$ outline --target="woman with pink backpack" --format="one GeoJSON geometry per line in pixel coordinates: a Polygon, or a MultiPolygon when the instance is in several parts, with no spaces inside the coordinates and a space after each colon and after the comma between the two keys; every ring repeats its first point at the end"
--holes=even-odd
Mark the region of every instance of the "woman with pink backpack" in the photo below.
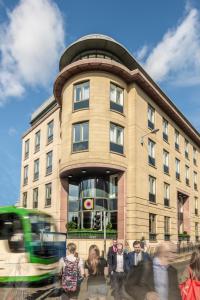
{"type": "Polygon", "coordinates": [[[192,254],[189,266],[188,267],[184,273],[182,280],[183,282],[179,285],[181,292],[182,300],[200,300],[200,247],[198,247],[192,254]]]}
{"type": "Polygon", "coordinates": [[[67,255],[65,258],[61,258],[60,262],[61,278],[61,284],[64,291],[64,296],[63,294],[62,299],[77,300],[80,290],[80,286],[82,281],[84,277],[84,270],[83,261],[79,258],[77,257],[76,252],[76,245],[73,243],[69,243],[67,247],[67,255]]]}

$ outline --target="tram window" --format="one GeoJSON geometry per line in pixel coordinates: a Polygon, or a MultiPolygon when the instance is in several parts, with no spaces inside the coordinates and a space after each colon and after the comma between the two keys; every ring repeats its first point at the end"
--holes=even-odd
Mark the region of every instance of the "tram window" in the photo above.
{"type": "Polygon", "coordinates": [[[14,214],[1,214],[0,219],[0,240],[8,240],[9,247],[11,252],[20,253],[18,252],[23,252],[25,251],[24,246],[24,241],[23,230],[21,222],[18,216],[14,214]]]}

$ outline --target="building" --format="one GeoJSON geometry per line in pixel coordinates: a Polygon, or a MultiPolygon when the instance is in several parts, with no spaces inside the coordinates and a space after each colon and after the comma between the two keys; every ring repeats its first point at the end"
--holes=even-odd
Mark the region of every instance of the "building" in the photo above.
{"type": "Polygon", "coordinates": [[[22,141],[22,161],[21,204],[29,208],[36,208],[51,212],[56,219],[60,230],[64,231],[68,223],[69,237],[75,238],[79,244],[79,251],[85,254],[90,243],[98,242],[101,246],[104,221],[107,227],[109,238],[117,233],[119,239],[131,241],[144,237],[151,243],[163,240],[176,241],[182,237],[198,242],[200,221],[199,202],[200,176],[199,172],[200,158],[200,135],[197,131],[145,71],[124,46],[109,37],[97,34],[82,37],[66,49],[61,57],[59,66],[60,70],[54,84],[54,96],[45,102],[32,116],[29,130],[24,135],[22,141]]]}

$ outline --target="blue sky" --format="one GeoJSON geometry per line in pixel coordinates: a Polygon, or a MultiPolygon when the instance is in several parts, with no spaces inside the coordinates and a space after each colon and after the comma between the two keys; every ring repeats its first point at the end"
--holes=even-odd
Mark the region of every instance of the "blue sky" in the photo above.
{"type": "Polygon", "coordinates": [[[59,58],[65,47],[83,35],[94,33],[101,33],[111,36],[126,47],[139,61],[164,91],[195,127],[200,131],[200,0],[187,1],[181,0],[162,1],[158,0],[149,1],[145,0],[104,0],[98,1],[86,0],[82,1],[46,0],[0,0],[0,126],[0,134],[1,138],[0,149],[0,205],[14,204],[19,198],[21,153],[21,136],[28,128],[31,113],[46,99],[52,94],[53,82],[58,71],[59,58]]]}

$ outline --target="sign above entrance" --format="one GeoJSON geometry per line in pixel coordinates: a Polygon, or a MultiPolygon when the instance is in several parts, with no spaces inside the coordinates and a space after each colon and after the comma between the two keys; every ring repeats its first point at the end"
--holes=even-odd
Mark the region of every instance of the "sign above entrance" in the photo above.
{"type": "Polygon", "coordinates": [[[94,208],[94,199],[92,198],[90,199],[83,199],[83,210],[93,210],[94,208]]]}

